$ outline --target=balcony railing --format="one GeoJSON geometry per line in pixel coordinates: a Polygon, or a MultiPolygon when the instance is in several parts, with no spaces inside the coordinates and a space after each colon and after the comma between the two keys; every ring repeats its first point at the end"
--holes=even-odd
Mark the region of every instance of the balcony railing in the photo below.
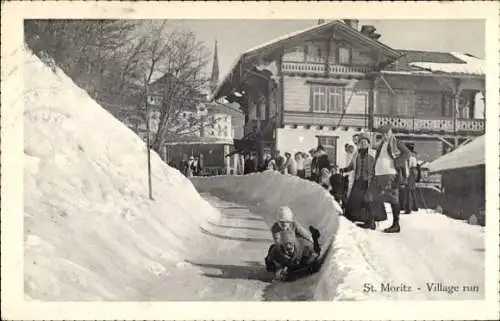
{"type": "Polygon", "coordinates": [[[454,127],[454,119],[419,118],[415,118],[399,116],[392,116],[374,115],[374,127],[376,128],[389,123],[397,132],[420,133],[430,133],[437,134],[435,133],[452,134],[482,134],[485,130],[485,121],[482,119],[455,119],[456,123],[454,127]]]}
{"type": "MultiPolygon", "coordinates": [[[[282,71],[288,73],[294,73],[317,74],[325,74],[325,63],[311,63],[289,62],[283,62],[282,67],[282,71]]],[[[365,66],[348,66],[329,64],[329,74],[364,74],[370,71],[372,68],[365,66]]]]}

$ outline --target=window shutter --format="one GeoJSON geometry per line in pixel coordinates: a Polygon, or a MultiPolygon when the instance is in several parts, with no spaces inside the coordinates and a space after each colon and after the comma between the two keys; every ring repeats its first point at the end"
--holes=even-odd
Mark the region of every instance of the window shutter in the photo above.
{"type": "Polygon", "coordinates": [[[313,112],[314,110],[314,87],[312,84],[310,87],[310,111],[313,112]]]}

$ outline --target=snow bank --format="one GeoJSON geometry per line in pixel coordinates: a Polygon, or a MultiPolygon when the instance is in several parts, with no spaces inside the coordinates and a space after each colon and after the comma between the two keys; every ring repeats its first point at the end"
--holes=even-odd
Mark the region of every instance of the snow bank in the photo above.
{"type": "Polygon", "coordinates": [[[196,245],[198,227],[209,218],[213,218],[220,213],[202,199],[189,181],[176,170],[166,166],[156,154],[152,153],[152,163],[154,202],[148,199],[146,148],[144,142],[123,124],[102,108],[59,69],[49,67],[25,49],[16,54],[23,55],[24,65],[11,71],[15,73],[23,72],[25,79],[24,102],[24,194],[25,288],[26,295],[36,300],[140,300],[142,291],[156,282],[157,278],[183,260],[183,252],[196,245]]]}
{"type": "MultiPolygon", "coordinates": [[[[192,179],[193,183],[200,192],[208,192],[224,200],[243,204],[249,207],[255,214],[262,215],[265,221],[270,225],[276,221],[278,208],[285,205],[291,208],[296,219],[303,224],[306,228],[310,225],[317,227],[321,233],[320,241],[325,249],[334,241],[338,228],[340,211],[338,204],[324,188],[317,184],[294,176],[284,175],[273,171],[241,176],[224,176],[192,179]]],[[[335,280],[324,280],[328,285],[323,284],[331,289],[335,287],[328,282],[335,280]]],[[[324,268],[321,273],[329,269],[324,268]]]]}
{"type": "MultiPolygon", "coordinates": [[[[322,300],[331,298],[332,280],[335,280],[336,290],[332,299],[344,301],[385,300],[416,300],[429,299],[433,300],[484,299],[485,288],[484,227],[470,225],[427,209],[423,209],[410,215],[401,215],[402,232],[398,234],[386,234],[378,231],[362,230],[341,216],[338,232],[334,244],[334,255],[327,269],[318,283],[315,299],[322,300]],[[479,287],[477,292],[460,292],[451,294],[443,291],[427,291],[427,282],[439,282],[449,285],[475,285],[479,287]],[[374,292],[364,291],[366,283],[378,289],[381,283],[395,285],[406,284],[414,289],[410,292],[374,292]]],[[[385,226],[389,222],[383,222],[385,226]]],[[[378,226],[379,230],[384,226],[378,226]]]]}

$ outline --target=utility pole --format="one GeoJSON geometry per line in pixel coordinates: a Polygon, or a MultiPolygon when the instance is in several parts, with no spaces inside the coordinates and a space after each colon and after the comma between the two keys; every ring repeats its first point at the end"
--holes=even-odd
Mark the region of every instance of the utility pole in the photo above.
{"type": "Polygon", "coordinates": [[[145,101],[146,123],[146,128],[147,134],[146,138],[147,150],[147,159],[148,167],[147,165],[148,175],[149,198],[149,199],[154,201],[152,194],[152,190],[151,169],[151,160],[150,131],[150,124],[148,97],[148,80],[145,76],[144,78],[145,94],[145,101]]]}

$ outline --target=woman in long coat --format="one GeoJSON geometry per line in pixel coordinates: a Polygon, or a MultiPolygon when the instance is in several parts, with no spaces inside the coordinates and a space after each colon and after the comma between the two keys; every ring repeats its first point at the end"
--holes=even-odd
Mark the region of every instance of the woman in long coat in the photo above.
{"type": "MultiPolygon", "coordinates": [[[[370,148],[370,138],[368,134],[364,133],[359,135],[358,150],[354,153],[350,165],[340,170],[341,173],[354,172],[354,182],[346,203],[344,214],[346,218],[354,222],[358,221],[361,222],[365,220],[367,214],[365,210],[367,205],[367,192],[369,183],[374,175],[375,155],[375,151],[370,148]]],[[[385,211],[383,207],[383,202],[377,205],[375,221],[382,221],[387,219],[385,211]]]]}

